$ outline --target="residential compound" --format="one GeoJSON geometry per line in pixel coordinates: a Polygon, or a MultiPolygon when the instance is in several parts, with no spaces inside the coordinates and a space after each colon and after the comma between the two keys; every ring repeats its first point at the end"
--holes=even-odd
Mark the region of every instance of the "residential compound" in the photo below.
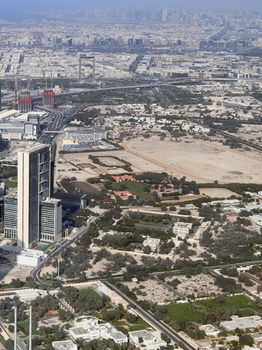
{"type": "Polygon", "coordinates": [[[74,327],[69,329],[69,334],[71,338],[75,341],[82,339],[89,341],[96,339],[111,339],[117,344],[123,344],[128,342],[128,337],[119,331],[113,326],[109,323],[102,322],[95,318],[91,317],[87,317],[83,316],[83,317],[77,319],[74,323],[74,327]]]}
{"type": "Polygon", "coordinates": [[[60,200],[50,199],[51,193],[51,170],[50,147],[47,145],[41,145],[39,144],[18,152],[18,176],[17,195],[12,194],[5,197],[5,209],[4,213],[5,223],[5,235],[6,237],[17,241],[19,245],[25,248],[30,248],[35,245],[38,241],[51,242],[61,239],[62,235],[62,208],[60,200]]]}

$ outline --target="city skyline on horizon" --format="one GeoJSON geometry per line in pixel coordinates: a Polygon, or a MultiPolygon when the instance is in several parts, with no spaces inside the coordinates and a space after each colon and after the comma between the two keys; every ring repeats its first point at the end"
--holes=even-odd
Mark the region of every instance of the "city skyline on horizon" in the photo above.
{"type": "Polygon", "coordinates": [[[154,9],[167,8],[191,10],[199,9],[200,10],[227,10],[262,11],[262,2],[259,0],[250,0],[248,3],[243,0],[232,0],[229,2],[225,0],[222,0],[218,3],[211,3],[207,0],[164,0],[160,1],[154,0],[132,0],[125,0],[124,2],[119,0],[100,0],[94,1],[92,0],[87,2],[83,0],[61,0],[54,3],[53,1],[49,0],[36,2],[32,0],[3,0],[1,7],[1,19],[23,19],[28,17],[32,17],[33,13],[44,11],[53,12],[61,12],[74,9],[77,10],[81,10],[93,8],[112,8],[116,7],[121,8],[126,8],[130,7],[133,8],[154,9]]]}

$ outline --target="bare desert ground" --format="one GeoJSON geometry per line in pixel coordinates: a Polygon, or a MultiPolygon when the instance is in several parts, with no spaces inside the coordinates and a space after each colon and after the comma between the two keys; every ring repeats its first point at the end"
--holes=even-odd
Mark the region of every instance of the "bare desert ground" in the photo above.
{"type": "MultiPolygon", "coordinates": [[[[262,183],[262,177],[261,173],[262,169],[261,155],[257,152],[249,152],[239,149],[233,150],[217,142],[213,142],[198,140],[191,138],[180,142],[162,141],[155,137],[148,139],[138,138],[124,144],[125,150],[144,161],[149,162],[176,176],[187,176],[187,178],[201,182],[212,182],[217,180],[221,183],[235,182],[246,183],[251,182],[262,183]]],[[[143,170],[149,170],[148,168],[143,170]]]]}
{"type": "MultiPolygon", "coordinates": [[[[204,183],[218,181],[222,183],[238,182],[243,183],[262,183],[262,165],[260,151],[253,151],[251,152],[240,149],[233,150],[217,142],[198,140],[188,137],[180,142],[176,142],[168,140],[162,141],[157,137],[151,137],[150,139],[138,138],[123,143],[124,150],[104,152],[96,152],[95,156],[114,156],[127,161],[131,163],[134,172],[141,172],[148,171],[161,172],[165,171],[175,176],[180,177],[185,176],[189,179],[204,183]]],[[[88,178],[107,173],[110,174],[117,174],[125,172],[123,169],[96,165],[88,158],[91,153],[81,153],[77,154],[69,154],[63,155],[63,161],[68,165],[67,174],[76,177],[81,181],[83,177],[88,178]],[[74,166],[78,167],[78,171],[68,171],[74,166]],[[81,167],[81,164],[85,164],[85,168],[81,167]],[[79,164],[82,169],[79,171],[79,164]],[[89,168],[86,166],[90,164],[89,168]]],[[[60,175],[66,176],[66,171],[60,175]]]]}
{"type": "Polygon", "coordinates": [[[200,191],[201,195],[210,196],[208,197],[215,198],[228,198],[232,196],[238,196],[238,194],[234,192],[224,188],[200,188],[200,191]]]}

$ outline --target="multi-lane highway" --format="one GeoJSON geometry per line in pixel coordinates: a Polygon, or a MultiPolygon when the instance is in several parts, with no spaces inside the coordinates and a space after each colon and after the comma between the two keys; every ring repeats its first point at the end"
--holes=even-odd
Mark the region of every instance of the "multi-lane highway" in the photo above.
{"type": "Polygon", "coordinates": [[[48,127],[48,131],[59,131],[62,129],[63,125],[64,117],[64,113],[55,109],[43,106],[36,106],[36,108],[47,112],[53,117],[52,123],[50,123],[48,127]]]}
{"type": "Polygon", "coordinates": [[[52,250],[50,254],[44,259],[41,262],[37,267],[33,269],[31,273],[31,277],[35,280],[38,285],[41,285],[42,283],[39,279],[39,274],[40,272],[46,264],[50,262],[53,258],[57,257],[66,249],[76,241],[80,239],[83,235],[87,233],[89,229],[91,224],[95,222],[98,218],[93,218],[88,221],[87,225],[81,228],[78,233],[73,236],[70,239],[64,240],[52,250]]]}

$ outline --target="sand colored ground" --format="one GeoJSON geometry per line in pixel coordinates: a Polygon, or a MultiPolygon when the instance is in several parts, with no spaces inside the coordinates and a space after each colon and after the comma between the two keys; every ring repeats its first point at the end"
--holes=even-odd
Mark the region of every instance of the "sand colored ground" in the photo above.
{"type": "Polygon", "coordinates": [[[141,158],[138,165],[131,158],[130,162],[136,167],[143,167],[143,170],[157,170],[149,167],[149,163],[167,172],[176,176],[187,176],[187,178],[201,182],[212,182],[217,180],[221,183],[235,182],[246,183],[251,182],[258,183],[262,183],[262,167],[261,154],[258,152],[249,152],[242,150],[233,150],[217,142],[213,142],[191,139],[189,138],[181,142],[161,141],[156,137],[148,139],[137,138],[123,144],[126,150],[133,156],[141,158]]]}
{"type": "Polygon", "coordinates": [[[212,198],[228,198],[232,196],[239,196],[238,194],[234,192],[224,188],[200,188],[200,193],[203,195],[208,196],[212,198]]]}
{"type": "MultiPolygon", "coordinates": [[[[185,176],[189,179],[204,183],[218,181],[222,183],[238,182],[243,183],[262,183],[262,168],[261,153],[257,151],[248,152],[241,149],[234,150],[217,142],[213,142],[198,140],[188,137],[181,142],[167,141],[162,141],[157,137],[151,137],[150,139],[138,138],[128,141],[123,144],[124,150],[104,152],[96,152],[95,156],[113,156],[124,159],[132,164],[132,168],[134,172],[142,172],[147,171],[160,172],[165,171],[175,176],[180,177],[185,176]]],[[[102,174],[117,174],[125,172],[123,169],[96,165],[89,159],[89,155],[95,153],[81,153],[77,154],[62,154],[64,171],[60,172],[58,177],[74,176],[81,181],[102,174]],[[81,168],[81,164],[90,165],[90,167],[81,168]],[[70,171],[75,166],[79,171],[70,171]]],[[[57,168],[61,167],[61,163],[57,168]]]]}

